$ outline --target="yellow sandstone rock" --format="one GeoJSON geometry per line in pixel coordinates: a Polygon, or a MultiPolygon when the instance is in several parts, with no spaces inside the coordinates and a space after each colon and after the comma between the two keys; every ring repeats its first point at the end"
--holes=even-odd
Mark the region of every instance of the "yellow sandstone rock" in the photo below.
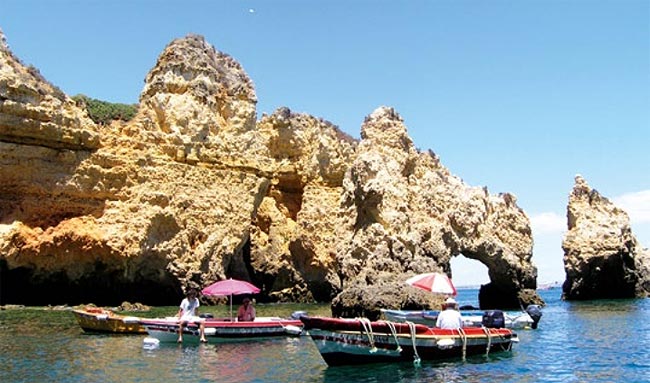
{"type": "MultiPolygon", "coordinates": [[[[137,115],[130,121],[97,127],[71,99],[13,56],[2,38],[0,59],[0,268],[7,286],[0,299],[32,304],[95,302],[115,305],[126,300],[157,304],[176,304],[182,288],[191,283],[201,286],[228,277],[250,280],[263,289],[260,298],[273,301],[328,301],[347,289],[396,285],[413,273],[440,270],[450,272],[449,260],[460,253],[487,264],[493,284],[484,297],[514,305],[520,291],[535,288],[536,271],[531,262],[532,240],[529,221],[511,194],[490,195],[485,188],[467,186],[444,167],[433,153],[421,153],[414,146],[398,113],[382,106],[366,118],[359,142],[323,119],[281,108],[256,122],[256,96],[253,83],[236,60],[216,50],[200,36],[191,35],[170,42],[146,78],[137,115]]],[[[403,286],[388,291],[413,296],[403,286]]]]}

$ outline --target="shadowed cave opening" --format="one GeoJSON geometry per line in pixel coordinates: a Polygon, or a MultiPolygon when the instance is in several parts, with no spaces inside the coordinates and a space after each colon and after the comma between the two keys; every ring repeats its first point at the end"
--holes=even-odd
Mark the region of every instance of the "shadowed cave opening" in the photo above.
{"type": "Polygon", "coordinates": [[[617,255],[605,258],[597,257],[588,260],[585,270],[579,274],[579,278],[572,276],[565,281],[565,288],[564,293],[569,299],[578,300],[607,299],[620,299],[634,296],[636,280],[627,276],[625,271],[634,267],[633,259],[626,253],[621,253],[617,255]],[[572,283],[577,278],[581,283],[572,287],[572,283]]]}
{"type": "Polygon", "coordinates": [[[70,280],[65,272],[49,273],[46,277],[36,274],[33,269],[22,267],[12,269],[8,268],[6,261],[0,259],[0,305],[11,304],[33,306],[60,305],[75,305],[92,303],[101,306],[120,306],[123,302],[138,303],[155,306],[176,305],[182,298],[182,291],[177,281],[169,274],[161,276],[157,279],[144,276],[133,281],[125,280],[120,271],[106,271],[104,266],[100,263],[96,264],[95,271],[75,280],[70,280]]]}

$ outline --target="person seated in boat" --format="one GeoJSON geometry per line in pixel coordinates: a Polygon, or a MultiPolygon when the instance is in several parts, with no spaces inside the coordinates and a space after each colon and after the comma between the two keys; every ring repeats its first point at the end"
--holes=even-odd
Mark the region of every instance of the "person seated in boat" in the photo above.
{"type": "Polygon", "coordinates": [[[183,327],[190,323],[199,323],[200,342],[207,342],[205,336],[205,330],[204,319],[199,317],[198,308],[200,306],[198,296],[198,291],[194,288],[189,288],[186,293],[186,297],[181,302],[177,316],[179,317],[178,343],[182,343],[183,339],[183,327]]]}
{"type": "Polygon", "coordinates": [[[256,314],[255,309],[251,303],[250,298],[244,298],[243,304],[239,307],[237,317],[238,321],[254,321],[256,314]]]}
{"type": "Polygon", "coordinates": [[[436,327],[447,329],[457,329],[463,327],[463,321],[460,313],[457,309],[457,302],[453,298],[449,298],[443,303],[441,312],[438,315],[436,322],[436,327]]]}

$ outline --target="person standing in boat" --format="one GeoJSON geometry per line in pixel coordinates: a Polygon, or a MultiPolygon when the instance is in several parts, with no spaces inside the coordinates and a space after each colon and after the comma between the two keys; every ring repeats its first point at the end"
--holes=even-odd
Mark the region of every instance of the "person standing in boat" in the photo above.
{"type": "Polygon", "coordinates": [[[199,323],[200,342],[206,343],[204,319],[199,317],[198,308],[200,305],[198,298],[198,291],[194,288],[189,288],[186,293],[186,298],[183,299],[180,305],[178,314],[177,315],[179,319],[178,343],[182,343],[183,339],[183,327],[190,323],[199,323]]]}
{"type": "Polygon", "coordinates": [[[457,302],[452,298],[448,298],[442,305],[443,310],[438,315],[436,323],[436,327],[447,329],[457,329],[463,327],[463,321],[460,313],[457,309],[457,302]]]}
{"type": "Polygon", "coordinates": [[[256,314],[255,309],[251,303],[250,298],[244,298],[243,304],[239,307],[237,317],[238,321],[254,321],[256,314]]]}

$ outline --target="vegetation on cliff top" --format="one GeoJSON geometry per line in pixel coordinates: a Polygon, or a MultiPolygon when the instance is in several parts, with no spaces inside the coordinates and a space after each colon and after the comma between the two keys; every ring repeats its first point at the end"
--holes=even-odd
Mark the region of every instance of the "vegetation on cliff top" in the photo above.
{"type": "Polygon", "coordinates": [[[138,109],[138,104],[132,104],[112,103],[91,98],[83,94],[79,94],[72,97],[72,99],[76,101],[78,105],[86,109],[90,118],[96,123],[106,125],[115,120],[129,121],[134,117],[138,109]]]}

